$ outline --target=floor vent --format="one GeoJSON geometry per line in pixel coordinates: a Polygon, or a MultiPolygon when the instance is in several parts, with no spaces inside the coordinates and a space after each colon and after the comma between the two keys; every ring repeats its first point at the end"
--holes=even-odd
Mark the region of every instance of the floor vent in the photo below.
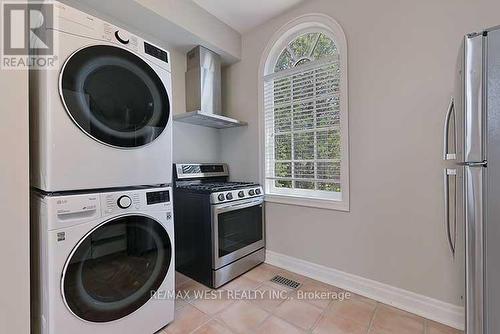
{"type": "Polygon", "coordinates": [[[300,287],[301,283],[298,282],[284,277],[279,275],[275,276],[270,281],[274,283],[278,284],[294,289],[296,289],[300,287]]]}

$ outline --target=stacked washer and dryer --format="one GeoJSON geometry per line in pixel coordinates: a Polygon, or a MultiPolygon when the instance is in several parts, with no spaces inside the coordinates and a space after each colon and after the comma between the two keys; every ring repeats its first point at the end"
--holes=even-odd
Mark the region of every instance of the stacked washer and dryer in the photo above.
{"type": "Polygon", "coordinates": [[[100,334],[109,333],[132,334],[153,334],[174,319],[174,243],[172,193],[172,147],[171,78],[168,52],[113,25],[62,4],[55,3],[54,25],[46,28],[55,35],[58,68],[30,71],[32,208],[32,311],[34,332],[45,334],[100,334]]]}

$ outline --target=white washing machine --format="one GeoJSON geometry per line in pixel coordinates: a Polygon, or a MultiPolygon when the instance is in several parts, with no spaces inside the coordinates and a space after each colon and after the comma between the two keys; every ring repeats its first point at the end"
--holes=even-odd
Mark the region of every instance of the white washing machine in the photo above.
{"type": "Polygon", "coordinates": [[[116,192],[84,193],[55,196],[48,196],[33,191],[32,200],[32,319],[34,333],[49,334],[139,334],[153,334],[174,319],[174,231],[172,201],[172,191],[170,187],[153,188],[128,190],[116,192]]]}
{"type": "Polygon", "coordinates": [[[55,2],[53,26],[48,23],[47,32],[54,34],[55,47],[58,63],[54,68],[30,71],[30,81],[32,186],[47,192],[95,189],[130,186],[170,184],[172,175],[172,135],[171,78],[170,60],[168,52],[120,28],[65,5],[55,2]]]}

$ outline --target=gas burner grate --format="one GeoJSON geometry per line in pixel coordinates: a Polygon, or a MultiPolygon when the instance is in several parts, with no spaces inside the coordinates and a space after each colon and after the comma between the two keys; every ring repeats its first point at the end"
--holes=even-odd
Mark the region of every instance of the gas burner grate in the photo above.
{"type": "Polygon", "coordinates": [[[178,184],[177,187],[187,189],[197,190],[210,191],[214,192],[232,190],[239,189],[244,187],[253,186],[258,186],[254,183],[242,182],[203,182],[201,183],[190,183],[178,184]]]}
{"type": "Polygon", "coordinates": [[[295,289],[299,288],[301,285],[302,284],[298,282],[284,277],[280,275],[277,275],[270,280],[270,281],[277,284],[285,286],[290,288],[295,289]]]}

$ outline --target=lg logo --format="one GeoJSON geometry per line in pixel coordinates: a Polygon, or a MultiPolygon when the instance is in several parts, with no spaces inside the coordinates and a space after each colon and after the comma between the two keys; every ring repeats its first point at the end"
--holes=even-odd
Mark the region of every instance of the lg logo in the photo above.
{"type": "Polygon", "coordinates": [[[2,38],[2,68],[14,68],[30,66],[35,66],[39,67],[53,64],[54,43],[53,30],[48,28],[53,28],[53,9],[54,5],[50,2],[35,1],[23,2],[19,1],[13,2],[2,1],[2,6],[3,29],[2,38]]]}

